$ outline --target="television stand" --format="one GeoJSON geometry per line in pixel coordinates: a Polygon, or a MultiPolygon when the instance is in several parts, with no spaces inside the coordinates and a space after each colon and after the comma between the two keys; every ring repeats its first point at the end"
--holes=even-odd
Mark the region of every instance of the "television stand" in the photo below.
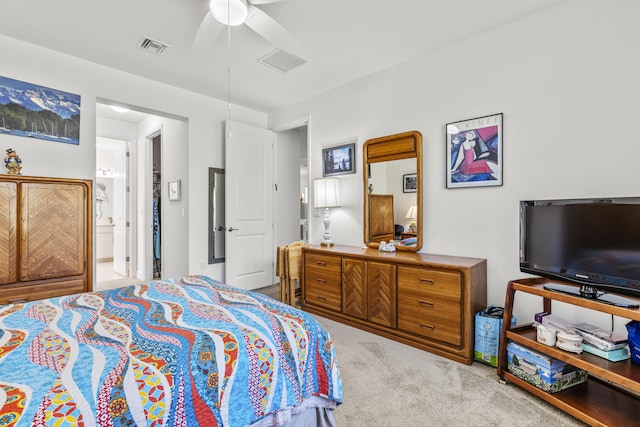
{"type": "MultiPolygon", "coordinates": [[[[554,281],[544,278],[528,278],[510,281],[507,286],[505,299],[503,323],[499,345],[499,357],[497,373],[501,380],[522,388],[591,426],[629,426],[638,424],[638,409],[640,405],[640,365],[628,360],[613,362],[586,352],[579,354],[570,352],[538,342],[536,330],[531,323],[510,326],[517,297],[523,294],[538,297],[542,311],[552,313],[552,305],[559,303],[567,304],[640,322],[640,310],[631,309],[603,303],[597,300],[546,289],[547,285],[563,285],[572,286],[567,282],[554,281]],[[555,393],[549,393],[519,378],[509,371],[506,346],[510,340],[553,358],[567,363],[587,371],[589,376],[586,382],[555,393]]],[[[640,304],[640,299],[629,297],[632,302],[640,304]]],[[[527,305],[532,304],[528,296],[526,300],[527,305]]]]}
{"type": "Polygon", "coordinates": [[[640,307],[640,305],[637,300],[634,300],[617,295],[596,290],[593,286],[587,285],[581,285],[580,287],[555,283],[550,283],[545,285],[544,284],[544,289],[573,295],[607,304],[632,309],[640,307]]]}

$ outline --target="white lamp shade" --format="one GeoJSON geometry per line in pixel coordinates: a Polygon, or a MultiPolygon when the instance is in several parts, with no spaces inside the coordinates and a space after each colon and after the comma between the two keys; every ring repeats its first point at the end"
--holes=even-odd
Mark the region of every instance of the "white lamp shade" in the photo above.
{"type": "Polygon", "coordinates": [[[406,218],[409,219],[417,219],[417,206],[415,205],[411,205],[406,215],[406,218]]]}
{"type": "Polygon", "coordinates": [[[210,5],[210,9],[215,19],[224,24],[225,25],[236,26],[244,23],[247,17],[248,13],[247,5],[245,0],[211,0],[210,5]]]}
{"type": "Polygon", "coordinates": [[[322,178],[314,180],[314,206],[317,208],[328,208],[340,206],[339,193],[339,179],[335,178],[322,178]]]}

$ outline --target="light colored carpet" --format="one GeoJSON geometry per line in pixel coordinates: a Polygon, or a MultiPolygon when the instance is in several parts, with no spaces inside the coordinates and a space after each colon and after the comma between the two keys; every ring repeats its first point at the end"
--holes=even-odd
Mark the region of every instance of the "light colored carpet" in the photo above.
{"type": "Polygon", "coordinates": [[[113,280],[100,282],[95,283],[93,290],[97,291],[102,290],[114,289],[118,288],[137,284],[144,283],[144,281],[138,279],[132,278],[124,278],[120,279],[113,280]]]}
{"type": "Polygon", "coordinates": [[[584,426],[581,422],[512,384],[500,384],[495,369],[475,361],[470,367],[403,344],[320,317],[316,317],[330,333],[335,345],[343,387],[343,403],[333,412],[337,427],[383,426],[387,427],[438,426],[516,426],[520,427],[561,426],[584,426]]]}

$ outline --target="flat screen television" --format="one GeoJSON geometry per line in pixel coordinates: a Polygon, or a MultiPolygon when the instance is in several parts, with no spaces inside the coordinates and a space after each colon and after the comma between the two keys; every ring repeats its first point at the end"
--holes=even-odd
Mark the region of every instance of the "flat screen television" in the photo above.
{"type": "Polygon", "coordinates": [[[628,307],[638,307],[637,301],[608,293],[613,292],[640,297],[640,197],[585,199],[530,200],[520,201],[520,270],[527,273],[574,283],[581,286],[570,286],[559,283],[549,283],[543,287],[551,290],[575,294],[583,297],[596,299],[605,303],[628,307]]]}

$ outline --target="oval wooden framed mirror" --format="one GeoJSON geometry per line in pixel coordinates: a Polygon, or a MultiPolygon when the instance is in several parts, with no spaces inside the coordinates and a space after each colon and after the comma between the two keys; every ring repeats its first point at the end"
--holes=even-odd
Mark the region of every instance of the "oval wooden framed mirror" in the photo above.
{"type": "Polygon", "coordinates": [[[381,240],[387,242],[393,239],[396,243],[396,250],[417,252],[422,248],[422,135],[417,130],[368,140],[363,147],[364,207],[364,242],[368,247],[379,248],[381,240]]]}

